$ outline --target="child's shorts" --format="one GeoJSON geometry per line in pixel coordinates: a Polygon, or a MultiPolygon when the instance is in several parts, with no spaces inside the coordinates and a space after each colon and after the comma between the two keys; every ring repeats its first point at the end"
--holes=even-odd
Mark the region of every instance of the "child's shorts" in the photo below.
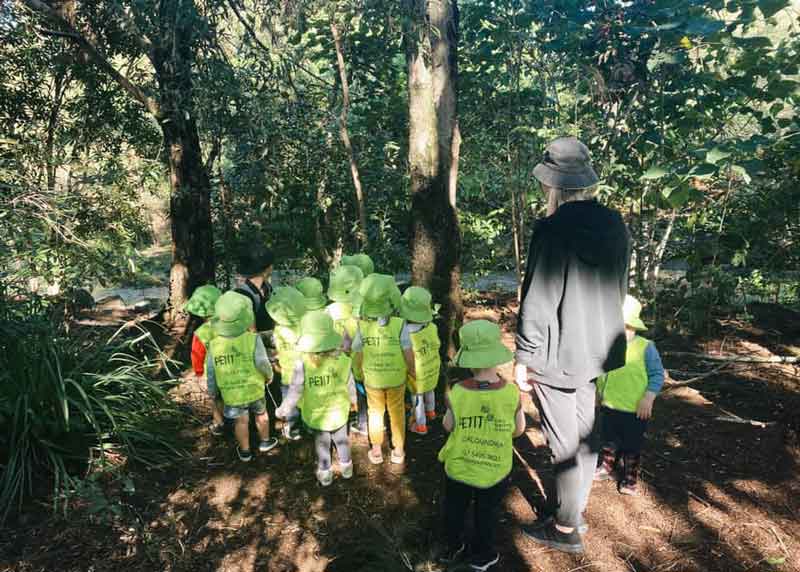
{"type": "Polygon", "coordinates": [[[247,404],[236,406],[232,406],[224,405],[223,416],[228,419],[236,419],[245,415],[249,412],[255,415],[260,415],[266,413],[266,402],[264,398],[262,398],[247,404]]]}

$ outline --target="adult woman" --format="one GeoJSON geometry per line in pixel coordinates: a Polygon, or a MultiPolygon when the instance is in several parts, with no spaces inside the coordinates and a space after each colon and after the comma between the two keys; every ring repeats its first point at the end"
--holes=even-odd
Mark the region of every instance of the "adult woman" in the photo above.
{"type": "Polygon", "coordinates": [[[516,373],[522,387],[528,379],[532,383],[542,419],[542,426],[554,459],[558,509],[554,517],[522,529],[534,541],[566,552],[583,552],[579,531],[583,525],[582,514],[587,504],[597,457],[590,441],[594,427],[595,377],[624,365],[626,348],[622,307],[627,289],[630,237],[620,214],[601,205],[593,197],[598,178],[592,167],[588,149],[573,136],[554,139],[533,172],[547,197],[547,217],[537,222],[530,244],[517,330],[516,373]]]}

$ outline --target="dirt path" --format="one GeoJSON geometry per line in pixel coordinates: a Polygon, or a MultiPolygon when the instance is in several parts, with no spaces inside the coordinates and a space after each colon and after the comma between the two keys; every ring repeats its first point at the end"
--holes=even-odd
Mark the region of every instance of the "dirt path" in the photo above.
{"type": "MultiPolygon", "coordinates": [[[[68,520],[51,517],[45,509],[0,532],[0,570],[21,571],[260,571],[279,572],[434,571],[434,554],[441,548],[440,518],[442,470],[435,456],[446,438],[439,426],[425,438],[410,434],[406,467],[369,465],[364,437],[354,439],[355,477],[349,482],[338,477],[326,490],[316,484],[310,441],[287,443],[247,465],[236,463],[230,437],[212,439],[199,423],[208,417],[208,404],[201,386],[187,379],[178,396],[199,420],[186,431],[194,452],[181,466],[148,472],[129,470],[133,494],[111,484],[107,493],[119,514],[90,514],[78,506],[68,520]]],[[[599,483],[594,488],[587,513],[586,555],[577,558],[537,547],[522,536],[518,524],[531,522],[546,502],[542,491],[550,487],[551,468],[533,407],[526,401],[530,429],[515,443],[524,462],[515,461],[511,487],[501,515],[498,534],[503,556],[499,571],[577,572],[581,570],[636,571],[755,571],[800,570],[800,455],[796,435],[787,430],[800,410],[800,387],[796,373],[785,365],[733,369],[696,385],[668,392],[658,399],[645,456],[642,495],[635,498],[619,495],[611,483],[599,483]],[[717,420],[723,411],[776,424],[764,428],[717,420]]],[[[796,343],[793,319],[770,316],[765,326],[728,327],[725,350],[782,351],[796,343]]],[[[470,317],[490,316],[502,320],[510,344],[514,308],[489,304],[472,308],[470,317]]],[[[709,350],[718,340],[663,340],[662,348],[709,350]]],[[[694,372],[709,367],[698,363],[668,363],[668,367],[694,372]]]]}

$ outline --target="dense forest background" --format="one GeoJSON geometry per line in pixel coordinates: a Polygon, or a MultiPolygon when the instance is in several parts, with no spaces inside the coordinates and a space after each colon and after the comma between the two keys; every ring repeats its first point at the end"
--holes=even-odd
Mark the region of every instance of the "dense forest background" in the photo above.
{"type": "Polygon", "coordinates": [[[55,502],[93,485],[74,479],[87,465],[122,458],[158,466],[178,453],[170,428],[180,412],[167,393],[177,370],[144,330],[110,339],[70,322],[80,289],[137,284],[169,286],[171,319],[196,284],[232,285],[235,253],[252,241],[263,241],[277,252],[277,269],[326,275],[342,254],[365,250],[386,273],[407,273],[445,305],[445,334],[458,322],[462,288],[469,295],[478,276],[521,274],[534,221],[543,214],[543,199],[531,174],[546,144],[557,135],[573,134],[589,145],[602,180],[598,199],[622,212],[635,240],[631,284],[658,327],[694,334],[708,329],[715,314],[746,316],[753,300],[798,305],[800,242],[800,6],[799,0],[648,0],[581,2],[570,0],[355,1],[347,0],[0,0],[0,422],[9,429],[0,436],[0,514],[7,515],[36,489],[36,475],[55,475],[55,502]]]}

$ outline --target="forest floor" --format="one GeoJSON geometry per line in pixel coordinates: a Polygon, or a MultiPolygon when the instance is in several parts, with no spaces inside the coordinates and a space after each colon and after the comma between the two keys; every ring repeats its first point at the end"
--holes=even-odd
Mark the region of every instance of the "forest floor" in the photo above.
{"type": "MultiPolygon", "coordinates": [[[[175,393],[196,422],[185,431],[192,454],[177,465],[152,472],[127,466],[126,479],[117,479],[107,486],[106,495],[116,514],[77,504],[67,518],[53,515],[43,504],[0,532],[0,571],[255,571],[282,572],[433,571],[441,542],[442,469],[435,456],[446,438],[438,421],[429,436],[410,435],[405,466],[372,466],[366,459],[366,438],[353,438],[355,476],[349,482],[337,476],[332,486],[321,489],[314,477],[314,456],[309,439],[285,444],[245,466],[236,460],[232,437],[212,438],[205,429],[210,407],[202,387],[188,376],[175,393]]],[[[534,407],[526,396],[523,403],[529,416],[528,431],[514,442],[517,450],[510,488],[498,519],[498,540],[503,559],[496,570],[556,572],[600,571],[667,572],[800,570],[800,422],[800,379],[794,366],[777,364],[733,364],[694,384],[665,391],[657,400],[643,462],[644,472],[640,497],[620,496],[611,482],[595,484],[586,515],[589,525],[584,556],[570,556],[539,547],[522,536],[519,525],[532,522],[546,503],[544,492],[552,487],[552,471],[534,407]],[[763,421],[765,426],[743,423],[741,419],[763,421]]],[[[718,352],[765,356],[800,354],[800,314],[777,306],[757,305],[749,322],[725,321],[713,325],[718,335],[695,339],[666,334],[656,339],[669,369],[690,378],[717,366],[694,359],[669,357],[668,351],[718,352]]],[[[468,318],[486,317],[501,321],[511,348],[516,306],[506,298],[486,297],[470,305],[468,318]]]]}

